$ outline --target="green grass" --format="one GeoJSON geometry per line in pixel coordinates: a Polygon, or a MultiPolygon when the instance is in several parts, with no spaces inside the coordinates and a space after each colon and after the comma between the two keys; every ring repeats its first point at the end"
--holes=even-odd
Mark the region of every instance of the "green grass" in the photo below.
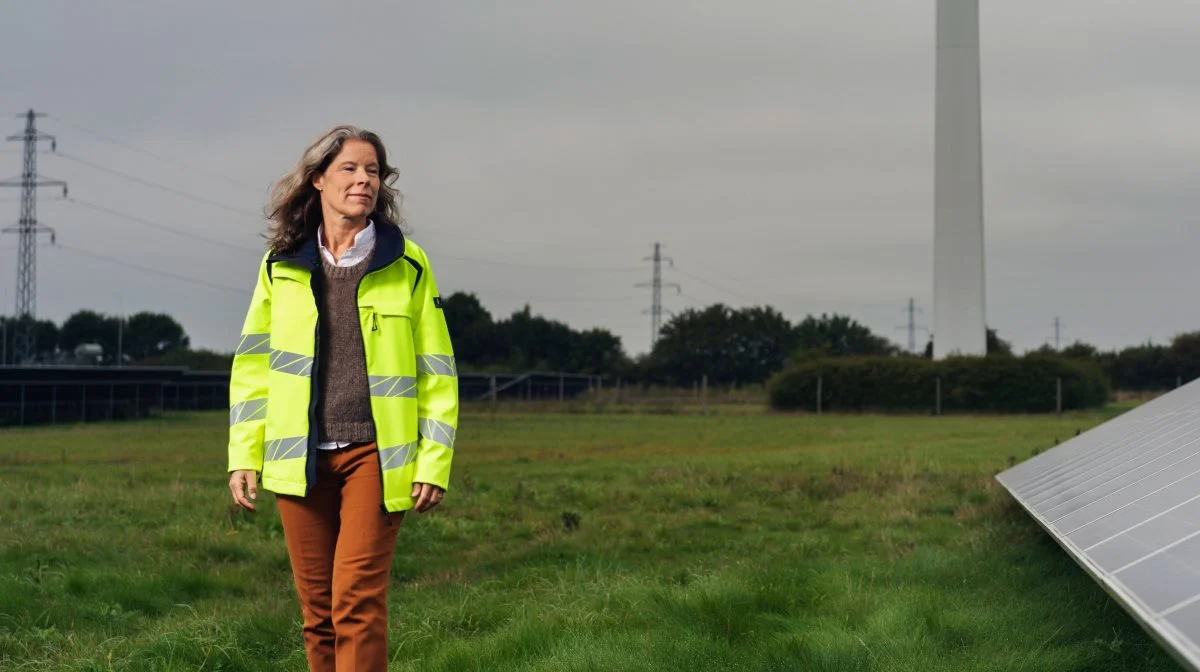
{"type": "MultiPolygon", "coordinates": [[[[994,473],[1111,416],[1111,409],[1101,413],[1048,417],[718,416],[605,414],[556,415],[468,414],[463,419],[451,494],[436,513],[406,516],[393,569],[391,598],[392,670],[689,670],[1173,670],[1170,658],[994,484],[994,473]]],[[[0,670],[304,670],[297,605],[273,497],[261,497],[257,516],[231,510],[224,471],[224,416],[205,413],[136,423],[0,431],[0,670]]]]}

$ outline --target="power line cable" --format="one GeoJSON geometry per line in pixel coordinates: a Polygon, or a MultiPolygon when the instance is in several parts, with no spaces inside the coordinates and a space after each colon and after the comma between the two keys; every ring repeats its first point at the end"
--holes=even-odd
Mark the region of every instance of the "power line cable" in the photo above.
{"type": "MultiPolygon", "coordinates": [[[[159,275],[216,289],[234,292],[244,295],[247,290],[209,282],[157,269],[141,266],[103,255],[60,244],[53,246],[79,255],[149,273],[159,275]]],[[[624,302],[640,300],[637,296],[615,297],[566,297],[520,296],[499,294],[486,290],[471,290],[500,299],[526,301],[549,302],[567,302],[590,303],[624,302]]],[[[215,243],[220,241],[205,239],[205,242],[215,243]]],[[[250,251],[245,248],[236,248],[242,251],[250,251]]],[[[171,231],[175,233],[185,233],[175,230],[171,231]]]]}
{"type": "MultiPolygon", "coordinates": [[[[53,119],[62,124],[77,131],[94,137],[117,147],[153,158],[178,167],[184,167],[180,161],[156,152],[141,147],[76,123],[62,118],[57,115],[50,115],[53,119]]],[[[207,171],[202,171],[194,166],[185,166],[189,170],[203,173],[211,177],[222,180],[230,184],[257,191],[262,190],[245,182],[231,178],[227,176],[207,171]]]]}
{"type": "Polygon", "coordinates": [[[447,259],[466,262],[542,270],[572,272],[616,273],[633,272],[640,272],[644,269],[633,267],[594,267],[572,266],[539,265],[505,261],[493,259],[464,257],[439,253],[435,255],[439,259],[447,259]]]}
{"type": "Polygon", "coordinates": [[[439,229],[421,229],[414,231],[414,238],[444,238],[458,240],[466,240],[496,244],[507,244],[527,246],[561,247],[566,246],[591,249],[618,249],[631,250],[638,246],[626,244],[622,245],[608,245],[589,242],[583,244],[566,241],[543,241],[510,239],[487,237],[461,233],[439,229]]]}
{"type": "MultiPolygon", "coordinates": [[[[73,161],[100,171],[105,172],[142,185],[240,214],[261,219],[261,216],[244,209],[200,196],[159,183],[148,180],[64,153],[60,152],[55,155],[73,161]]],[[[587,272],[608,273],[637,272],[641,270],[635,267],[583,267],[561,266],[529,264],[482,258],[463,257],[438,254],[439,258],[451,259],[465,262],[544,270],[571,272],[587,272]]],[[[133,218],[122,213],[121,217],[133,218]]],[[[145,219],[139,222],[145,224],[145,219]]]]}
{"type": "Polygon", "coordinates": [[[261,256],[266,250],[257,250],[218,239],[207,237],[188,231],[171,227],[145,219],[124,213],[93,203],[71,197],[65,200],[73,204],[161,231],[187,238],[219,246],[237,251],[244,252],[261,256]]]}
{"type": "Polygon", "coordinates": [[[747,295],[735,290],[719,285],[708,280],[699,275],[690,273],[677,267],[673,269],[682,274],[710,287],[747,301],[756,302],[757,300],[747,295]]]}
{"type": "Polygon", "coordinates": [[[57,152],[53,155],[132,182],[201,203],[260,220],[264,219],[263,215],[252,211],[201,196],[163,184],[144,179],[128,173],[85,160],[63,152],[57,152]]]}
{"type": "MultiPolygon", "coordinates": [[[[100,205],[71,197],[65,200],[74,204],[162,231],[243,252],[261,255],[263,251],[178,229],[111,209],[100,205]]],[[[474,263],[493,264],[543,270],[605,272],[625,272],[639,269],[571,267],[545,266],[525,264],[497,260],[463,257],[438,254],[438,258],[450,259],[474,263]]]]}
{"type": "MultiPolygon", "coordinates": [[[[73,198],[64,199],[74,204],[162,231],[239,251],[260,254],[262,251],[167,226],[93,203],[73,198]]],[[[589,272],[606,273],[634,272],[642,270],[634,267],[621,268],[617,267],[575,267],[529,264],[482,258],[464,257],[453,255],[437,254],[438,259],[447,259],[472,263],[488,264],[532,269],[536,270],[589,272]]]]}
{"type": "Polygon", "coordinates": [[[825,296],[815,296],[811,294],[802,294],[783,292],[771,292],[765,295],[766,299],[752,297],[744,293],[713,282],[701,276],[690,273],[682,269],[676,268],[675,270],[710,287],[753,303],[761,303],[768,299],[779,301],[810,301],[825,302],[836,301],[842,303],[875,304],[879,302],[864,299],[846,298],[847,297],[837,298],[825,296]]]}
{"type": "Polygon", "coordinates": [[[162,270],[141,266],[110,257],[68,246],[59,244],[54,247],[77,255],[140,271],[197,285],[234,293],[245,296],[250,292],[247,288],[238,288],[202,280],[162,270]]]}
{"type": "MultiPolygon", "coordinates": [[[[243,215],[260,219],[260,215],[244,209],[178,189],[171,186],[148,180],[59,151],[57,156],[144,186],[243,215]]],[[[564,266],[520,263],[491,259],[438,254],[440,258],[472,263],[550,271],[571,272],[614,273],[639,272],[643,269],[635,267],[598,267],[564,266]]],[[[250,251],[249,249],[159,224],[137,217],[109,209],[93,203],[70,199],[73,203],[167,232],[244,251],[250,251]]]]}
{"type": "Polygon", "coordinates": [[[553,297],[519,296],[493,293],[487,290],[471,290],[470,293],[479,293],[497,299],[533,302],[554,302],[577,303],[611,303],[640,301],[641,297],[634,296],[618,297],[553,297]]]}

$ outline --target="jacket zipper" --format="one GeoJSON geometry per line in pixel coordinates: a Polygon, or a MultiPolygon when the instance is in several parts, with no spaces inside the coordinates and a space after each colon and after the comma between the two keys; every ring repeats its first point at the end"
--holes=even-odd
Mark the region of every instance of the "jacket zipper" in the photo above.
{"type": "MultiPolygon", "coordinates": [[[[306,462],[306,496],[317,483],[317,455],[319,440],[319,428],[317,413],[320,396],[319,369],[320,355],[320,327],[321,321],[320,312],[318,307],[316,324],[314,331],[314,350],[313,363],[310,373],[310,394],[308,456],[306,462]]],[[[324,291],[324,287],[316,269],[312,269],[310,276],[313,289],[314,300],[320,307],[320,298],[317,294],[324,291]]]]}

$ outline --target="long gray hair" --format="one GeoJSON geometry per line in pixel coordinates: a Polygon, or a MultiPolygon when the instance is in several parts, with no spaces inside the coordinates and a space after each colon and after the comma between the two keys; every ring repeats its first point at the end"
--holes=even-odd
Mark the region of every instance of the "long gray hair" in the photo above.
{"type": "Polygon", "coordinates": [[[354,126],[342,125],[330,128],[307,147],[296,167],[275,184],[265,213],[271,221],[268,238],[270,247],[274,252],[288,254],[293,253],[305,242],[315,237],[322,218],[320,194],[312,184],[314,176],[324,172],[342,149],[347,140],[360,140],[370,143],[375,149],[380,166],[380,188],[375,207],[370,216],[376,225],[402,227],[404,222],[400,209],[402,195],[392,185],[398,176],[398,171],[387,162],[385,146],[377,134],[354,126]]]}

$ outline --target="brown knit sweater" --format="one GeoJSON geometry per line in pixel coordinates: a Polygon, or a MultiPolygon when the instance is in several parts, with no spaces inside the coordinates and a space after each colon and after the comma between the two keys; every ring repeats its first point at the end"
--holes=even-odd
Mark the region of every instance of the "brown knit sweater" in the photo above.
{"type": "Polygon", "coordinates": [[[375,439],[375,431],[371,411],[369,386],[357,302],[357,288],[369,265],[371,256],[352,266],[344,267],[332,266],[321,254],[323,291],[320,303],[320,345],[318,379],[320,397],[317,412],[320,441],[368,442],[375,439]]]}

